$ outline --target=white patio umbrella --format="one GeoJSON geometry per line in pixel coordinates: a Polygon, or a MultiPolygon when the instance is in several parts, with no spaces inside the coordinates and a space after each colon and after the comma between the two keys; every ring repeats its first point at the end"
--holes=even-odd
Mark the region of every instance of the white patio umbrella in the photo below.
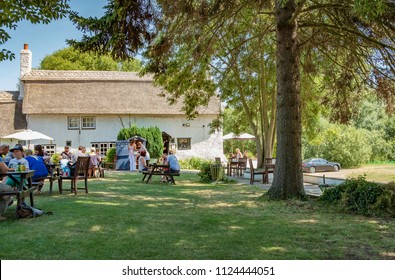
{"type": "MultiPolygon", "coordinates": [[[[251,140],[255,139],[255,136],[252,135],[247,133],[243,133],[239,135],[238,135],[234,133],[229,133],[223,136],[223,140],[251,140]]],[[[244,142],[242,142],[242,149],[244,152],[244,142]]],[[[231,149],[233,150],[233,144],[231,149]]]]}
{"type": "Polygon", "coordinates": [[[48,140],[53,141],[54,139],[42,133],[28,129],[28,130],[21,131],[16,133],[4,136],[3,136],[0,138],[7,139],[16,139],[21,140],[28,141],[28,145],[30,145],[30,140],[39,140],[37,139],[48,140]]]}
{"type": "Polygon", "coordinates": [[[238,136],[234,133],[229,133],[223,136],[223,140],[237,139],[236,137],[238,136]]]}
{"type": "Polygon", "coordinates": [[[239,135],[237,139],[242,140],[250,140],[255,139],[255,136],[247,133],[242,133],[244,134],[239,135]]]}

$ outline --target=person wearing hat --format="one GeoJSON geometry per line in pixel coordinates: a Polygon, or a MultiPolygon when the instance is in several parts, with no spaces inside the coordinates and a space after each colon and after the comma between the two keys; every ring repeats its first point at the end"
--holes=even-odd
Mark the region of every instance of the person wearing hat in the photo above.
{"type": "MultiPolygon", "coordinates": [[[[20,144],[16,144],[15,147],[10,150],[13,154],[14,158],[10,160],[9,165],[8,167],[13,170],[17,170],[17,169],[19,165],[23,165],[26,171],[27,170],[29,169],[29,163],[23,156],[23,148],[20,144]]],[[[11,178],[7,178],[5,182],[8,185],[12,186],[16,186],[16,184],[11,178]]],[[[14,175],[15,179],[18,179],[18,177],[14,175]]]]}

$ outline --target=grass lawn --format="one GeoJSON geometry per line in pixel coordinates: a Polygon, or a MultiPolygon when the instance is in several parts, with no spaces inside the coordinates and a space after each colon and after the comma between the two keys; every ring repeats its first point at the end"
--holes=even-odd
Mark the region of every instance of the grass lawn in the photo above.
{"type": "Polygon", "coordinates": [[[154,178],[151,184],[141,182],[142,175],[136,173],[122,172],[107,172],[105,178],[89,180],[89,194],[80,193],[76,196],[68,193],[60,195],[56,192],[51,197],[47,193],[47,185],[42,194],[36,197],[36,207],[53,212],[52,216],[45,215],[34,219],[17,220],[13,217],[15,208],[11,207],[6,214],[7,220],[1,222],[0,259],[93,259],[97,260],[106,259],[122,260],[135,259],[157,259],[161,260],[182,259],[282,259],[286,260],[301,259],[395,259],[395,220],[371,218],[337,213],[322,207],[316,200],[302,201],[271,202],[260,198],[265,191],[258,186],[236,184],[206,184],[200,183],[196,174],[184,173],[176,178],[177,186],[159,182],[159,178],[154,178]]]}

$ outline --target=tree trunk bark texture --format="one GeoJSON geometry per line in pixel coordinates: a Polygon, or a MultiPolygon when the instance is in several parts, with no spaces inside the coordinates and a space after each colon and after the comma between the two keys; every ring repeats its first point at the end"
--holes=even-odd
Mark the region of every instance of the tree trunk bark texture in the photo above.
{"type": "Polygon", "coordinates": [[[305,196],[303,181],[301,150],[301,129],[302,131],[301,114],[300,80],[299,67],[299,55],[297,37],[297,21],[293,17],[297,8],[295,0],[284,1],[280,0],[276,0],[275,14],[276,18],[277,54],[277,108],[276,112],[277,128],[277,145],[276,168],[272,185],[269,191],[269,196],[273,199],[285,199],[293,197],[300,197],[305,196]]]}

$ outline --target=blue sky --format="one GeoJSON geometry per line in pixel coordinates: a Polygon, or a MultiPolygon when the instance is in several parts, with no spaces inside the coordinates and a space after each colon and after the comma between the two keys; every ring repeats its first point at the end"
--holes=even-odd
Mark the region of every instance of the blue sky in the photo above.
{"type": "MultiPolygon", "coordinates": [[[[4,61],[0,62],[0,90],[17,90],[19,74],[19,67],[20,51],[25,43],[29,45],[29,48],[32,52],[32,67],[38,67],[40,62],[46,55],[51,54],[55,51],[67,47],[65,39],[80,39],[83,34],[67,19],[61,19],[63,20],[53,21],[47,25],[41,24],[33,24],[24,21],[19,23],[17,29],[9,31],[11,37],[6,44],[0,45],[1,49],[5,48],[15,53],[15,59],[12,61],[4,61]]],[[[107,4],[107,0],[70,0],[69,2],[71,9],[77,11],[81,15],[86,17],[91,16],[95,16],[99,17],[103,15],[104,11],[103,7],[107,4]]]]}

